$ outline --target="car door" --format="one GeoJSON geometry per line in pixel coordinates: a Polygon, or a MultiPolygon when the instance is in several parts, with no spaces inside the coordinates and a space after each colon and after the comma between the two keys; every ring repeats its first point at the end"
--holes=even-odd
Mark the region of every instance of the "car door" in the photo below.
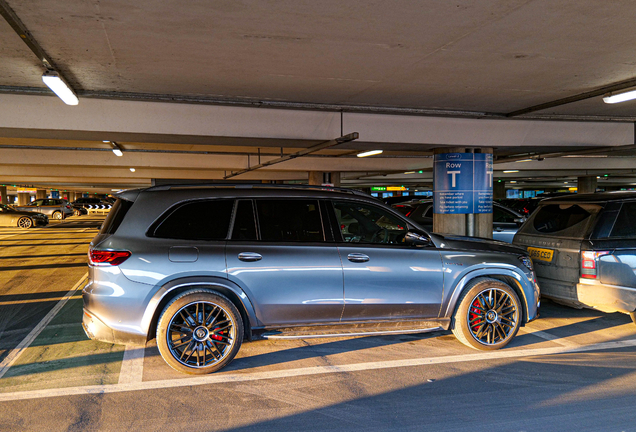
{"type": "Polygon", "coordinates": [[[323,218],[324,210],[317,199],[272,199],[242,200],[238,201],[232,235],[227,245],[226,252],[228,278],[243,288],[253,303],[257,316],[265,326],[336,322],[340,320],[344,306],[342,266],[337,248],[332,239],[331,232],[326,230],[323,218]]]}
{"type": "Polygon", "coordinates": [[[407,222],[384,208],[366,202],[333,200],[330,211],[337,224],[334,228],[344,272],[344,288],[345,306],[342,321],[388,319],[426,318],[438,317],[443,293],[443,277],[441,257],[435,247],[417,247],[406,245],[403,240],[408,228],[407,222]]]}

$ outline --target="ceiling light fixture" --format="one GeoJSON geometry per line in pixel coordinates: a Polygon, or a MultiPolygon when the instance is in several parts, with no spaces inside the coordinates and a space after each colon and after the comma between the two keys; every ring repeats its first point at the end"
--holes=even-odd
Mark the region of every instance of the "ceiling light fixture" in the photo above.
{"type": "Polygon", "coordinates": [[[636,89],[632,88],[626,91],[610,92],[603,96],[603,100],[605,103],[612,104],[618,103],[631,100],[636,99],[636,89]]]}
{"type": "Polygon", "coordinates": [[[77,95],[55,70],[46,70],[42,76],[43,81],[65,104],[70,105],[78,105],[79,101],[77,95]]]}
{"type": "Polygon", "coordinates": [[[504,170],[503,173],[515,173],[519,172],[519,170],[504,170]]]}
{"type": "Polygon", "coordinates": [[[410,171],[408,172],[404,172],[404,174],[413,174],[416,172],[414,171],[410,171]]]}
{"type": "Polygon", "coordinates": [[[364,152],[357,154],[357,157],[365,157],[379,154],[383,153],[383,150],[373,150],[365,152],[364,152]]]}
{"type": "Polygon", "coordinates": [[[113,149],[112,150],[115,155],[120,157],[123,156],[123,152],[121,147],[116,143],[112,141],[110,142],[113,147],[113,149]]]}
{"type": "Polygon", "coordinates": [[[517,162],[529,162],[534,160],[532,159],[525,159],[516,161],[517,162]]]}
{"type": "Polygon", "coordinates": [[[131,167],[130,170],[131,172],[135,172],[136,170],[136,169],[131,167]]]}
{"type": "Polygon", "coordinates": [[[517,183],[517,181],[511,181],[508,183],[517,183]]]}

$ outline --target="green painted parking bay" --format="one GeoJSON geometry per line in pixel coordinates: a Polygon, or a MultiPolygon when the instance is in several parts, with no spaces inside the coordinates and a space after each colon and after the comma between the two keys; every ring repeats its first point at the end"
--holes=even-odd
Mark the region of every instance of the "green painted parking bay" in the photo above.
{"type": "Polygon", "coordinates": [[[8,392],[93,385],[114,384],[118,382],[125,346],[93,341],[88,339],[81,326],[82,310],[81,290],[78,290],[45,328],[20,356],[0,380],[0,393],[8,392]]]}

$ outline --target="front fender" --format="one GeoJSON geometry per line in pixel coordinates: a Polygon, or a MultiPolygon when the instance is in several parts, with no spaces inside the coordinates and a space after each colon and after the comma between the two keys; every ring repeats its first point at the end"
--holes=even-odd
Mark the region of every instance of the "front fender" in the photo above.
{"type": "Polygon", "coordinates": [[[534,320],[537,316],[538,304],[538,290],[533,281],[526,276],[521,270],[513,265],[502,267],[492,267],[472,269],[468,269],[458,278],[458,282],[449,290],[449,294],[446,298],[442,307],[442,317],[447,318],[451,318],[457,305],[457,302],[462,292],[468,283],[478,277],[488,277],[498,279],[505,278],[507,283],[510,280],[514,280],[517,293],[521,294],[520,299],[523,303],[526,318],[527,322],[534,320]]]}
{"type": "Polygon", "coordinates": [[[230,300],[239,302],[249,322],[249,329],[259,325],[251,300],[243,290],[232,282],[227,279],[216,277],[202,277],[187,277],[176,279],[166,283],[156,291],[149,301],[143,316],[141,324],[142,328],[148,332],[164,305],[176,293],[188,288],[211,288],[230,298],[230,300]]]}

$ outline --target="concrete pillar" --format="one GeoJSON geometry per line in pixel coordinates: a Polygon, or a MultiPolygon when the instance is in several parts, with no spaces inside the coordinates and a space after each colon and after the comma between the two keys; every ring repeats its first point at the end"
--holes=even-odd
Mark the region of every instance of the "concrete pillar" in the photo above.
{"type": "Polygon", "coordinates": [[[30,203],[30,194],[28,193],[18,193],[18,205],[21,206],[26,205],[30,203]]]}
{"type": "MultiPolygon", "coordinates": [[[[461,235],[467,235],[467,225],[470,216],[465,214],[433,214],[433,232],[461,235]]],[[[491,212],[486,214],[473,214],[475,231],[475,237],[492,238],[493,222],[493,217],[491,212]]],[[[435,149],[435,154],[450,153],[465,153],[467,148],[448,147],[446,148],[439,148],[435,149]]],[[[481,148],[481,153],[493,153],[493,148],[481,148]]]]}
{"type": "Polygon", "coordinates": [[[596,176],[584,176],[582,177],[578,177],[577,192],[578,194],[585,193],[595,193],[597,185],[597,180],[596,176]]]}
{"type": "Polygon", "coordinates": [[[505,181],[501,180],[503,181],[495,181],[493,184],[493,199],[506,199],[505,181]]]}
{"type": "Polygon", "coordinates": [[[68,191],[67,193],[68,201],[71,202],[75,201],[76,197],[75,196],[75,192],[73,191],[68,191]]]}
{"type": "Polygon", "coordinates": [[[6,205],[8,204],[7,187],[5,186],[0,186],[0,203],[6,205]]]}
{"type": "Polygon", "coordinates": [[[36,192],[36,199],[43,199],[47,198],[47,191],[42,189],[37,189],[36,192]]]}
{"type": "Polygon", "coordinates": [[[308,174],[308,184],[311,185],[321,185],[323,182],[323,172],[311,171],[308,174]]]}
{"type": "Polygon", "coordinates": [[[340,172],[324,172],[310,171],[308,174],[308,185],[320,185],[328,183],[332,184],[336,187],[340,187],[341,182],[340,179],[340,172]]]}

